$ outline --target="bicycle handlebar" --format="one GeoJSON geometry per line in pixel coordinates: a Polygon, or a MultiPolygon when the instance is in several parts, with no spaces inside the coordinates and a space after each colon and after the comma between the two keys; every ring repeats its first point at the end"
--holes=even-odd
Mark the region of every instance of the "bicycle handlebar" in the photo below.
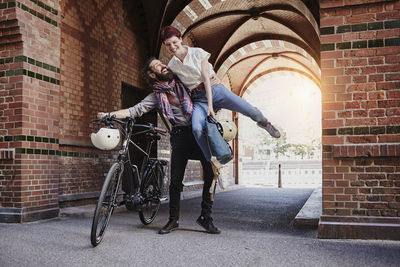
{"type": "Polygon", "coordinates": [[[154,133],[158,133],[166,136],[167,130],[157,127],[150,123],[148,124],[136,124],[134,123],[135,119],[131,117],[127,117],[125,118],[129,121],[128,122],[126,122],[122,121],[118,119],[117,120],[115,115],[111,116],[107,115],[105,116],[99,120],[92,120],[92,122],[97,122],[105,124],[105,126],[110,127],[115,127],[112,122],[116,122],[121,125],[125,125],[130,121],[133,121],[133,127],[139,127],[146,128],[150,131],[154,133]]]}
{"type": "Polygon", "coordinates": [[[126,124],[126,123],[117,119],[115,115],[111,116],[107,115],[99,119],[93,120],[90,122],[97,122],[105,124],[105,126],[109,127],[113,127],[114,126],[113,123],[114,121],[122,125],[126,124]]]}

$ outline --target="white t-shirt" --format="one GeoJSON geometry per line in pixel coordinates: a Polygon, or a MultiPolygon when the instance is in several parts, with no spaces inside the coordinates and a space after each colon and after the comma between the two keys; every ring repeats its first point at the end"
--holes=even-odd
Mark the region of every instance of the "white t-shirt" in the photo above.
{"type": "MultiPolygon", "coordinates": [[[[175,56],[172,57],[168,64],[168,66],[179,78],[189,91],[194,89],[203,82],[201,71],[201,62],[205,59],[209,60],[210,54],[201,48],[185,46],[188,50],[187,54],[182,62],[175,56]]],[[[209,62],[210,70],[210,75],[215,74],[212,66],[209,62]]]]}

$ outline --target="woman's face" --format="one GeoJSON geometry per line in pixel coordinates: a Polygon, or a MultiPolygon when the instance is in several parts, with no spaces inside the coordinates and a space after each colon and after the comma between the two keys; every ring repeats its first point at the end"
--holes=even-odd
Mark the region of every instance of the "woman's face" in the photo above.
{"type": "Polygon", "coordinates": [[[182,38],[178,38],[177,36],[172,36],[164,41],[164,45],[167,47],[168,51],[174,55],[176,55],[177,51],[181,50],[183,48],[182,43],[182,38]]]}

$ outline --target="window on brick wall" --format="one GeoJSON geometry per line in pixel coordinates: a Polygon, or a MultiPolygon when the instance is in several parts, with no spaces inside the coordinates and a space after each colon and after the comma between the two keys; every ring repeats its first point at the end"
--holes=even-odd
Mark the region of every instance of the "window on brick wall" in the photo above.
{"type": "MultiPolygon", "coordinates": [[[[125,83],[122,83],[121,94],[122,99],[121,100],[122,106],[122,110],[133,106],[138,103],[150,93],[150,91],[135,87],[125,83]]],[[[142,124],[151,123],[155,125],[157,124],[157,112],[154,110],[139,118],[135,121],[142,124]]],[[[131,158],[136,165],[140,168],[143,157],[142,153],[131,148],[130,153],[131,158]]],[[[134,141],[138,143],[142,148],[146,148],[147,140],[142,136],[135,136],[134,141]]],[[[151,153],[151,157],[157,157],[157,146],[158,145],[154,144],[151,153]]]]}

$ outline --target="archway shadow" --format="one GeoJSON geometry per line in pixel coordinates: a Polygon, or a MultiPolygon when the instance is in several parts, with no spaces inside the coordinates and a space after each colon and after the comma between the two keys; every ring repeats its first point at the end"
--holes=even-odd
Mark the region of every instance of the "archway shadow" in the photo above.
{"type": "MultiPolygon", "coordinates": [[[[302,189],[292,188],[273,188],[249,187],[241,189],[222,192],[216,194],[212,214],[215,223],[218,228],[243,231],[276,232],[283,233],[316,234],[316,229],[304,228],[297,228],[293,227],[293,220],[304,204],[312,192],[313,188],[302,189]]],[[[195,221],[200,212],[201,197],[191,199],[183,200],[181,206],[181,216],[184,221],[195,221]]]]}

